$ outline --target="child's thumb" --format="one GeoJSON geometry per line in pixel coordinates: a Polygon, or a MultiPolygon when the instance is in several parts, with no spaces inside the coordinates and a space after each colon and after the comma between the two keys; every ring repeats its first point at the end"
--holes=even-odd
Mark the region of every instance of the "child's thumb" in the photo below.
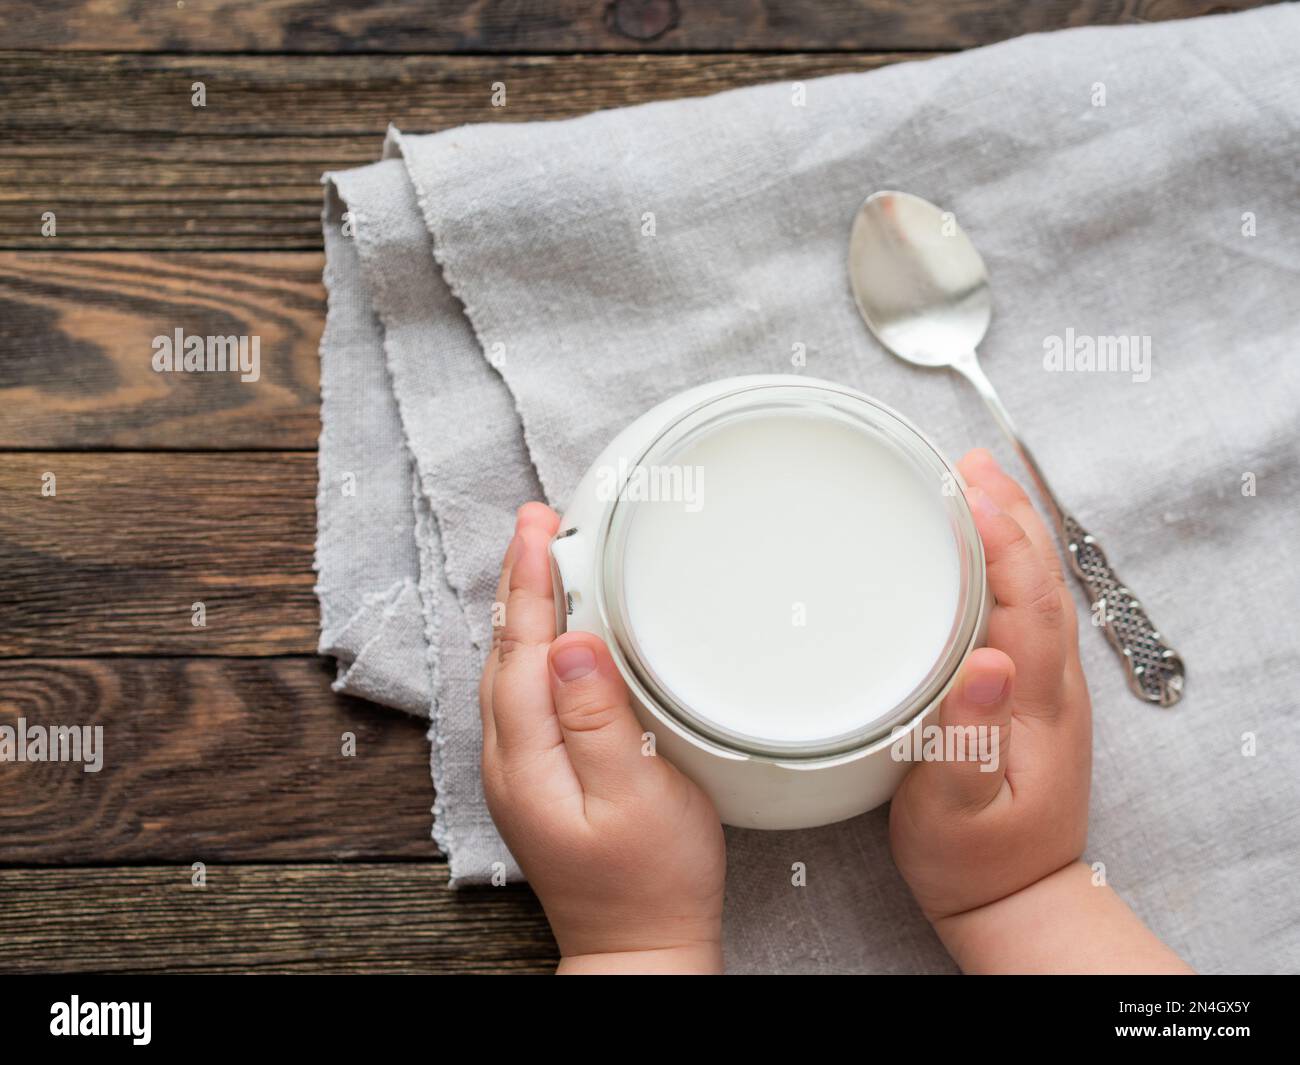
{"type": "Polygon", "coordinates": [[[964,664],[955,686],[944,700],[940,709],[939,722],[943,727],[943,758],[923,766],[953,805],[982,806],[992,801],[1004,782],[1011,735],[1011,698],[1016,670],[1012,661],[1003,651],[982,647],[973,652],[964,664]]]}
{"type": "Polygon", "coordinates": [[[550,678],[554,704],[570,760],[585,793],[612,800],[631,792],[638,775],[644,771],[643,731],[631,708],[627,688],[605,644],[594,634],[573,631],[555,639],[548,654],[550,678]]]}

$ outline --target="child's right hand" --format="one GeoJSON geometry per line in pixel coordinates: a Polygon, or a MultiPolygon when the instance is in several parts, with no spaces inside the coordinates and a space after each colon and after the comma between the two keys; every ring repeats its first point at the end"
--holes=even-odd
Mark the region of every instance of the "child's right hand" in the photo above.
{"type": "Polygon", "coordinates": [[[995,598],[985,647],[973,652],[940,710],[940,725],[998,725],[1000,741],[997,770],[983,773],[979,761],[921,762],[913,767],[891,803],[891,844],[895,861],[924,912],[959,965],[967,972],[1190,972],[1187,966],[1149,931],[1118,896],[1078,860],[1086,844],[1091,760],[1091,705],[1080,661],[1074,605],[1050,534],[1021,487],[1008,477],[987,451],[976,450],[959,463],[986,555],[989,583],[995,598]]]}
{"type": "Polygon", "coordinates": [[[1075,613],[1051,536],[1020,486],[1006,475],[986,450],[970,452],[959,465],[986,554],[988,577],[996,602],[991,611],[986,646],[971,655],[940,711],[940,725],[997,725],[1001,737],[997,771],[983,772],[978,762],[921,762],[913,767],[891,803],[891,843],[895,860],[927,917],[933,922],[994,902],[1066,866],[1081,855],[1086,841],[1091,759],[1091,706],[1079,658],[1075,613]]]}

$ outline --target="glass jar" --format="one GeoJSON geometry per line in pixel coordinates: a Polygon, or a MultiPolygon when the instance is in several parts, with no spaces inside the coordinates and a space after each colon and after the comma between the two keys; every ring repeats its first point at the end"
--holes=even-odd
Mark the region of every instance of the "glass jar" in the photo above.
{"type": "Polygon", "coordinates": [[[931,718],[965,658],[982,640],[988,601],[983,551],[956,470],[921,432],[893,410],[850,388],[802,377],[773,375],[722,380],[675,396],[639,418],[605,449],[579,484],[552,546],[561,626],[601,634],[618,664],[655,753],[669,758],[710,794],[727,824],[784,829],[825,823],[868,810],[888,798],[908,767],[891,755],[891,740],[931,718]]]}

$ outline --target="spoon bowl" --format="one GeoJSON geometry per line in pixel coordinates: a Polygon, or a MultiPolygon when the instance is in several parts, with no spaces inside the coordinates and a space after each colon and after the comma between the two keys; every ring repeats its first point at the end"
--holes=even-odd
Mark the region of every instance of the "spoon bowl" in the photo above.
{"type": "Polygon", "coordinates": [[[888,350],[907,361],[925,366],[949,366],[962,356],[975,352],[991,321],[992,303],[987,271],[980,254],[950,213],[913,194],[884,190],[871,195],[858,210],[852,228],[849,253],[850,278],[857,305],[870,330],[888,350]]]}

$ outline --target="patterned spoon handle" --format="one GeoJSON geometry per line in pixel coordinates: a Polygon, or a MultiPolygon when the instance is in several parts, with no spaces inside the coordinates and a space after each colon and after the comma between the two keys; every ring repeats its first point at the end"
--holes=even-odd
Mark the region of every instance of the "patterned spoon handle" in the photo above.
{"type": "Polygon", "coordinates": [[[1181,698],[1184,689],[1185,667],[1179,655],[1166,645],[1138,600],[1113,571],[1101,546],[1070,514],[1064,512],[1061,516],[1061,525],[1072,569],[1089,594],[1106,637],[1123,657],[1130,688],[1141,698],[1164,707],[1173,706],[1181,698]]]}

